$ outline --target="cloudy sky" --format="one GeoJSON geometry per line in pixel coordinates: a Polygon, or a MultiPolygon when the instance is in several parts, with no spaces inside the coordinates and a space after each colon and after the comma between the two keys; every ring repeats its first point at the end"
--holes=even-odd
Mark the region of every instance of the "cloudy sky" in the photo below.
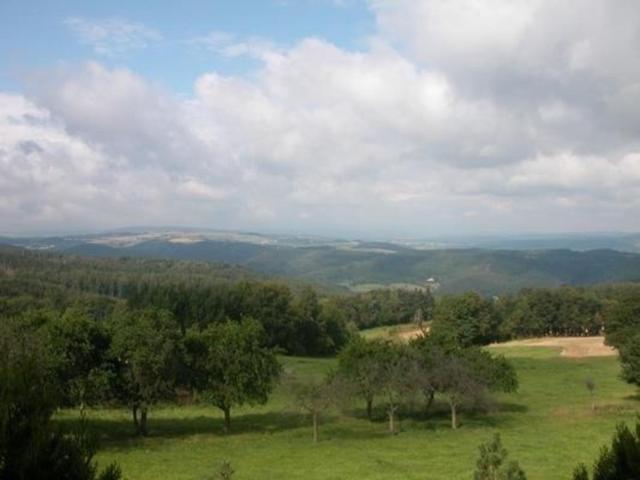
{"type": "Polygon", "coordinates": [[[264,0],[154,2],[117,0],[111,2],[3,0],[0,4],[0,233],[22,234],[101,230],[130,225],[179,225],[272,232],[415,237],[448,234],[640,231],[640,3],[634,0],[264,0]]]}

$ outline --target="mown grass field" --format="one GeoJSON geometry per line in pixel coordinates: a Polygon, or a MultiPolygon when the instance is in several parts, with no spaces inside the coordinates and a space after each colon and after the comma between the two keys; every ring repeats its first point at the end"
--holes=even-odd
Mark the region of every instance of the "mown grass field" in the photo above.
{"type": "MultiPolygon", "coordinates": [[[[511,457],[519,461],[531,480],[570,479],[573,468],[579,462],[591,463],[604,443],[608,443],[618,421],[634,421],[640,404],[636,389],[620,381],[618,360],[614,357],[573,359],[559,358],[559,349],[538,347],[501,348],[500,352],[512,358],[520,376],[520,391],[516,394],[498,396],[493,412],[475,415],[463,413],[461,429],[452,432],[444,404],[426,419],[406,409],[401,416],[401,432],[394,437],[387,434],[383,410],[378,411],[379,421],[370,422],[363,418],[363,405],[354,404],[354,411],[346,415],[333,412],[322,422],[320,443],[313,445],[309,420],[295,410],[281,392],[277,392],[266,406],[236,409],[233,413],[233,434],[223,435],[221,413],[213,407],[203,406],[157,407],[150,412],[151,437],[145,439],[133,438],[129,413],[124,410],[95,410],[90,413],[90,425],[100,435],[101,445],[97,458],[100,463],[118,460],[128,480],[174,479],[201,480],[213,478],[219,464],[225,459],[231,462],[237,480],[298,479],[312,480],[365,479],[410,479],[433,480],[470,479],[474,470],[478,446],[499,430],[511,457]],[[584,384],[586,377],[596,382],[597,410],[592,412],[589,394],[584,384]]],[[[321,375],[335,363],[333,359],[283,358],[287,369],[304,377],[321,375]]],[[[58,415],[58,422],[75,422],[77,412],[65,411],[58,415]]]]}

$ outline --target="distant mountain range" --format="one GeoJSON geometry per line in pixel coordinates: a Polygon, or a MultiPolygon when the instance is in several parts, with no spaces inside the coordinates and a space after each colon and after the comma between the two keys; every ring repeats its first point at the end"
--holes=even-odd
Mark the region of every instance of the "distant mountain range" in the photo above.
{"type": "Polygon", "coordinates": [[[103,234],[21,238],[0,237],[0,242],[30,249],[91,256],[139,256],[222,262],[241,265],[264,274],[291,277],[352,290],[364,290],[386,286],[397,287],[431,287],[440,292],[457,292],[472,289],[492,295],[534,286],[582,285],[626,281],[640,281],[640,235],[573,235],[550,237],[489,237],[458,239],[371,241],[333,239],[316,236],[270,235],[246,232],[231,232],[191,229],[158,229],[132,228],[103,234]]]}

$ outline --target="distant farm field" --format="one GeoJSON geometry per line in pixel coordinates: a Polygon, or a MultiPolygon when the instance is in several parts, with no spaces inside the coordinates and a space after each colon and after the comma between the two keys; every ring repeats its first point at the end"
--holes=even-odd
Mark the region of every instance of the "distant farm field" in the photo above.
{"type": "MultiPolygon", "coordinates": [[[[426,418],[421,417],[418,406],[404,409],[401,415],[401,432],[395,436],[387,435],[383,409],[377,411],[379,420],[371,423],[364,418],[362,405],[354,403],[353,411],[342,414],[334,412],[324,419],[319,444],[312,444],[309,419],[297,412],[280,390],[267,405],[233,411],[234,433],[226,437],[222,432],[222,420],[219,410],[208,406],[155,407],[150,414],[151,437],[144,439],[132,438],[129,414],[126,410],[95,410],[90,413],[90,423],[101,436],[100,463],[118,460],[128,480],[174,479],[201,480],[213,478],[217,467],[224,459],[230,461],[235,471],[234,480],[301,479],[381,479],[431,479],[435,480],[471,479],[479,445],[499,430],[511,457],[519,461],[531,480],[569,479],[577,462],[591,464],[600,447],[609,440],[618,422],[634,420],[640,406],[637,390],[619,380],[619,365],[616,357],[567,358],[559,356],[561,347],[501,346],[499,352],[511,357],[520,377],[520,391],[516,394],[498,396],[492,411],[486,414],[462,413],[462,427],[457,431],[451,431],[445,405],[438,405],[437,412],[426,418]],[[588,377],[596,384],[596,411],[591,411],[591,400],[584,383],[588,377]]],[[[319,376],[334,365],[334,359],[290,358],[282,358],[288,371],[302,377],[319,376]]],[[[78,416],[75,411],[64,411],[57,416],[59,422],[72,424],[78,416]]]]}

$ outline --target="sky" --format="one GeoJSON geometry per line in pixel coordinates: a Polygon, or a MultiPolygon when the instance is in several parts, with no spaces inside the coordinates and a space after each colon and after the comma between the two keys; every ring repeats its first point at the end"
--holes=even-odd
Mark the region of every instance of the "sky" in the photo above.
{"type": "Polygon", "coordinates": [[[189,226],[231,230],[352,236],[423,237],[453,235],[639,231],[640,227],[640,3],[634,0],[184,0],[177,2],[114,0],[109,2],[2,0],[0,4],[0,235],[102,231],[125,226],[189,226]]]}

